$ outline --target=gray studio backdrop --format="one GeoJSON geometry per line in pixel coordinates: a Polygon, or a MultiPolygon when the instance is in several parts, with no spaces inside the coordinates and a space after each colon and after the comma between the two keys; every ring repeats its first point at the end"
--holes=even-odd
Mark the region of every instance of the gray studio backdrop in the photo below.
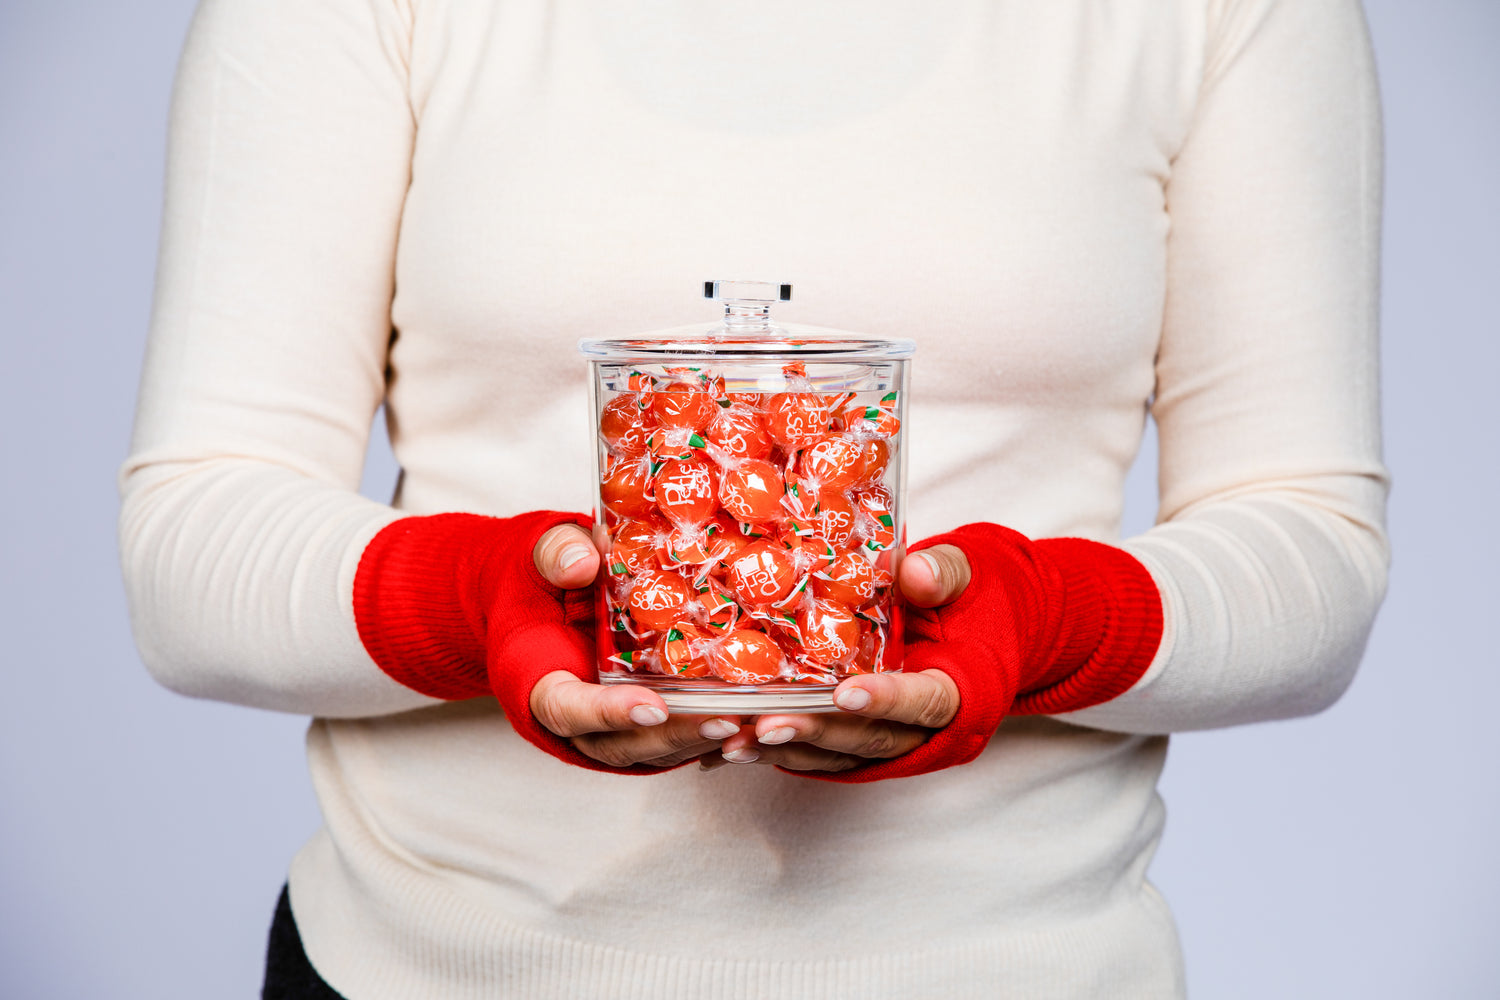
{"type": "MultiPolygon", "coordinates": [[[[257,996],[266,924],[291,855],[319,821],[301,758],[304,720],[179,698],[153,686],[132,649],[115,561],[115,469],[125,452],[151,294],[168,88],[192,4],[186,0],[0,0],[0,477],[0,680],[0,997],[154,999],[257,996]]],[[[1316,719],[1174,738],[1164,788],[1170,819],[1153,875],[1175,908],[1185,943],[1191,989],[1197,998],[1492,998],[1500,995],[1500,871],[1499,732],[1500,660],[1493,645],[1500,420],[1495,282],[1500,270],[1500,4],[1492,0],[1369,0],[1386,104],[1388,148],[1385,290],[1385,406],[1396,563],[1391,590],[1361,675],[1344,701],[1316,719]]],[[[1132,481],[1130,530],[1149,525],[1154,503],[1149,447],[1132,481]]],[[[377,439],[366,478],[371,495],[387,496],[395,467],[377,439]]]]}

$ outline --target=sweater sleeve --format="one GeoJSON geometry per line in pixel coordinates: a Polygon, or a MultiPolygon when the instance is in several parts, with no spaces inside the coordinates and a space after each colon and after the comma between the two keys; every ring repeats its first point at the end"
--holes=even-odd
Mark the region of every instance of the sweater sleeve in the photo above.
{"type": "Polygon", "coordinates": [[[195,16],[179,68],[171,115],[166,200],[155,301],[131,454],[121,472],[120,548],[132,623],[143,659],[158,681],[184,694],[326,717],[380,714],[434,703],[383,674],[363,649],[351,612],[353,578],[366,543],[398,514],[356,494],[371,421],[383,395],[397,233],[409,176],[414,124],[406,80],[410,19],[400,0],[205,0],[195,16]]]}
{"type": "Polygon", "coordinates": [[[1357,0],[1226,0],[1212,5],[1196,118],[1172,166],[1166,194],[1170,224],[1166,303],[1153,408],[1160,444],[1158,525],[1123,545],[1149,569],[1163,596],[1165,633],[1154,662],[1131,690],[1109,702],[1061,717],[1094,727],[1139,732],[1197,729],[1316,713],[1331,704],[1351,682],[1384,590],[1388,559],[1383,510],[1388,483],[1379,443],[1377,329],[1381,144],[1377,87],[1368,37],[1357,0]]]}

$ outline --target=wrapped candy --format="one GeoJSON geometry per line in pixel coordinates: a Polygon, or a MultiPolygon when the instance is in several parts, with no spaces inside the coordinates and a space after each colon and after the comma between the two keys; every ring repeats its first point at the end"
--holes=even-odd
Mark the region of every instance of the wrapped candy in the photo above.
{"type": "Polygon", "coordinates": [[[885,394],[874,406],[856,402],[846,407],[841,415],[845,430],[856,434],[890,438],[899,432],[902,423],[896,413],[898,393],[892,392],[885,394]]]}
{"type": "Polygon", "coordinates": [[[655,514],[657,508],[649,465],[640,460],[620,460],[606,475],[600,486],[600,496],[605,509],[622,518],[642,518],[655,514]]]}
{"type": "Polygon", "coordinates": [[[828,568],[814,571],[814,591],[819,596],[855,608],[861,608],[876,597],[876,569],[858,550],[841,554],[828,568]]]}
{"type": "Polygon", "coordinates": [[[858,512],[858,530],[863,538],[866,548],[879,551],[890,548],[895,539],[894,522],[889,493],[879,487],[872,487],[855,495],[855,502],[858,512]]]}
{"type": "Polygon", "coordinates": [[[782,671],[784,656],[779,646],[762,632],[741,629],[733,631],[712,648],[711,659],[713,673],[730,684],[743,685],[763,684],[776,679],[782,671]]]}
{"type": "Polygon", "coordinates": [[[852,437],[835,435],[822,438],[803,451],[799,457],[799,471],[804,480],[815,484],[817,492],[827,489],[837,491],[847,490],[861,481],[866,471],[863,444],[852,437]]]}
{"type": "Polygon", "coordinates": [[[802,651],[813,660],[822,664],[846,663],[853,660],[859,645],[862,631],[860,621],[851,609],[836,601],[814,599],[797,615],[797,622],[802,651]]]}
{"type": "Polygon", "coordinates": [[[714,578],[708,576],[698,588],[698,603],[705,626],[712,631],[723,633],[730,631],[740,622],[743,612],[731,592],[714,578]]]}
{"type": "Polygon", "coordinates": [[[638,576],[627,598],[627,606],[630,616],[638,623],[652,630],[660,630],[669,626],[676,620],[692,593],[687,584],[678,576],[669,572],[650,572],[638,576]]]}
{"type": "Polygon", "coordinates": [[[727,573],[729,563],[736,555],[755,540],[742,529],[741,525],[726,513],[720,512],[714,516],[709,528],[715,539],[717,556],[714,570],[727,573]]]}
{"type": "Polygon", "coordinates": [[[689,620],[682,620],[671,626],[659,640],[655,649],[655,667],[661,673],[690,678],[706,677],[712,672],[712,666],[708,657],[708,647],[703,630],[689,620]]]}
{"type": "Polygon", "coordinates": [[[627,519],[620,522],[611,534],[611,543],[609,551],[609,569],[612,574],[636,573],[653,568],[653,561],[670,530],[668,524],[659,518],[648,514],[641,519],[627,519]]]}
{"type": "Polygon", "coordinates": [[[805,565],[807,571],[815,574],[826,571],[832,567],[840,557],[840,551],[829,541],[817,534],[799,538],[800,561],[805,565]]]}
{"type": "Polygon", "coordinates": [[[728,455],[738,459],[766,459],[770,457],[775,445],[758,410],[743,402],[726,400],[729,405],[721,409],[704,432],[704,437],[728,455]]]}
{"type": "Polygon", "coordinates": [[[633,393],[616,397],[606,405],[600,419],[600,435],[611,454],[624,458],[638,458],[647,452],[647,440],[655,426],[649,417],[639,394],[633,393]]]}
{"type": "Polygon", "coordinates": [[[770,605],[787,597],[797,585],[799,577],[795,561],[790,550],[778,542],[770,540],[761,540],[748,546],[737,554],[729,564],[728,581],[740,602],[753,606],[770,605]]]}
{"type": "Polygon", "coordinates": [[[698,524],[684,522],[675,525],[659,537],[659,543],[656,554],[662,568],[673,569],[694,569],[714,561],[727,552],[721,539],[716,539],[711,524],[698,524]]]}
{"type": "Polygon", "coordinates": [[[817,532],[831,544],[840,549],[847,547],[853,539],[856,527],[856,508],[848,495],[841,492],[829,491],[820,495],[813,520],[817,532]]]}
{"type": "Polygon", "coordinates": [[[703,385],[685,384],[679,383],[648,394],[650,412],[659,427],[701,431],[707,428],[717,415],[719,409],[714,399],[703,385]]]}
{"type": "Polygon", "coordinates": [[[817,396],[809,393],[782,393],[772,397],[768,404],[766,424],[771,438],[784,449],[796,451],[818,442],[827,428],[827,417],[817,396]]]}
{"type": "Polygon", "coordinates": [[[890,457],[890,446],[884,438],[869,438],[864,441],[861,452],[861,469],[858,481],[859,485],[873,485],[882,481],[885,477],[890,457]]]}
{"type": "Polygon", "coordinates": [[[715,488],[715,470],[711,464],[701,459],[670,459],[662,465],[655,478],[653,486],[656,505],[665,516],[675,523],[704,524],[716,511],[715,488]]]}
{"type": "Polygon", "coordinates": [[[764,523],[779,520],[783,514],[781,503],[785,488],[781,471],[772,463],[757,459],[743,459],[722,470],[719,479],[719,502],[724,511],[740,523],[764,523]]]}

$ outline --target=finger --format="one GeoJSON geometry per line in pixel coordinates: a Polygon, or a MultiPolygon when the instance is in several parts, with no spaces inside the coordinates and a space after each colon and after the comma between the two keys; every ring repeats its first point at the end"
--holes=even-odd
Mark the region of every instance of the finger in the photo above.
{"type": "Polygon", "coordinates": [[[842,682],[835,691],[834,701],[841,709],[865,718],[878,718],[929,728],[942,728],[952,721],[959,707],[958,688],[947,674],[940,670],[930,669],[915,673],[888,673],[860,675],[842,682]]]}
{"type": "Polygon", "coordinates": [[[732,763],[752,763],[759,758],[762,747],[758,744],[755,728],[751,726],[743,726],[737,733],[725,739],[720,746],[720,757],[725,761],[732,763]]]}
{"type": "Polygon", "coordinates": [[[702,721],[699,726],[699,733],[704,739],[719,742],[736,734],[741,728],[739,716],[715,716],[702,721]]]}
{"type": "Polygon", "coordinates": [[[589,534],[577,524],[561,524],[550,529],[542,535],[534,549],[533,560],[541,575],[555,586],[567,589],[578,589],[589,585],[596,577],[600,564],[599,552],[589,534]]]}
{"type": "Polygon", "coordinates": [[[678,763],[698,756],[717,746],[717,742],[704,740],[697,732],[697,722],[677,716],[665,725],[646,729],[586,734],[572,738],[572,745],[583,754],[610,766],[623,767],[640,763],[656,764],[663,761],[678,763]]]}
{"type": "Polygon", "coordinates": [[[901,755],[925,743],[931,734],[930,729],[879,719],[868,719],[840,713],[831,714],[761,717],[756,726],[757,742],[762,750],[768,746],[778,746],[799,742],[837,753],[866,758],[888,758],[901,755]]]}
{"type": "Polygon", "coordinates": [[[756,763],[775,765],[798,771],[844,771],[868,762],[864,759],[803,743],[793,743],[782,746],[762,748],[756,763]]]}
{"type": "Polygon", "coordinates": [[[898,575],[901,590],[908,600],[919,607],[933,607],[949,603],[963,593],[971,579],[971,568],[963,551],[954,546],[944,544],[910,554],[902,563],[898,575]]]}
{"type": "Polygon", "coordinates": [[[660,767],[674,767],[692,760],[701,759],[708,755],[717,753],[719,745],[716,741],[702,741],[693,746],[664,757],[642,761],[643,764],[660,767]]]}
{"type": "MultiPolygon", "coordinates": [[[[543,676],[533,688],[530,698],[530,708],[537,721],[551,732],[565,738],[591,733],[659,726],[668,720],[665,702],[655,693],[634,685],[601,685],[584,682],[568,671],[553,671],[543,676]]],[[[693,728],[694,733],[701,719],[696,719],[693,728]]]]}

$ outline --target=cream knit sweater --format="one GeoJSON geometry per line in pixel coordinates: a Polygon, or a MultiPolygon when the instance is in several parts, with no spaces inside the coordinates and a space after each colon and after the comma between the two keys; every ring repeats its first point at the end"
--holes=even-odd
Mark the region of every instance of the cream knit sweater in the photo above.
{"type": "Polygon", "coordinates": [[[1386,567],[1375,338],[1381,140],[1371,57],[1356,0],[924,0],[613,4],[533,0],[207,0],[193,24],[176,91],[159,287],[132,454],[122,472],[121,546],[136,633],[147,666],[182,693],[315,716],[307,746],[325,823],[292,864],[292,904],[314,966],[351,1000],[496,997],[1173,997],[1183,990],[1173,922],[1144,875],[1164,821],[1155,786],[1170,732],[1318,712],[1348,685],[1382,594],[1386,567]],[[829,786],[753,765],[627,778],[572,769],[519,740],[490,699],[440,705],[387,679],[362,650],[351,614],[351,583],[364,544],[402,513],[589,508],[590,431],[576,339],[711,319],[694,293],[706,277],[792,280],[798,293],[783,319],[916,338],[908,463],[912,537],[983,519],[1029,533],[1118,541],[1123,482],[1150,412],[1160,433],[1160,524],[1125,542],[1163,590],[1167,635],[1150,672],[1118,700],[1060,719],[1013,719],[973,765],[876,785],[829,786]],[[356,496],[370,421],[383,400],[403,476],[392,507],[356,496]]]}

